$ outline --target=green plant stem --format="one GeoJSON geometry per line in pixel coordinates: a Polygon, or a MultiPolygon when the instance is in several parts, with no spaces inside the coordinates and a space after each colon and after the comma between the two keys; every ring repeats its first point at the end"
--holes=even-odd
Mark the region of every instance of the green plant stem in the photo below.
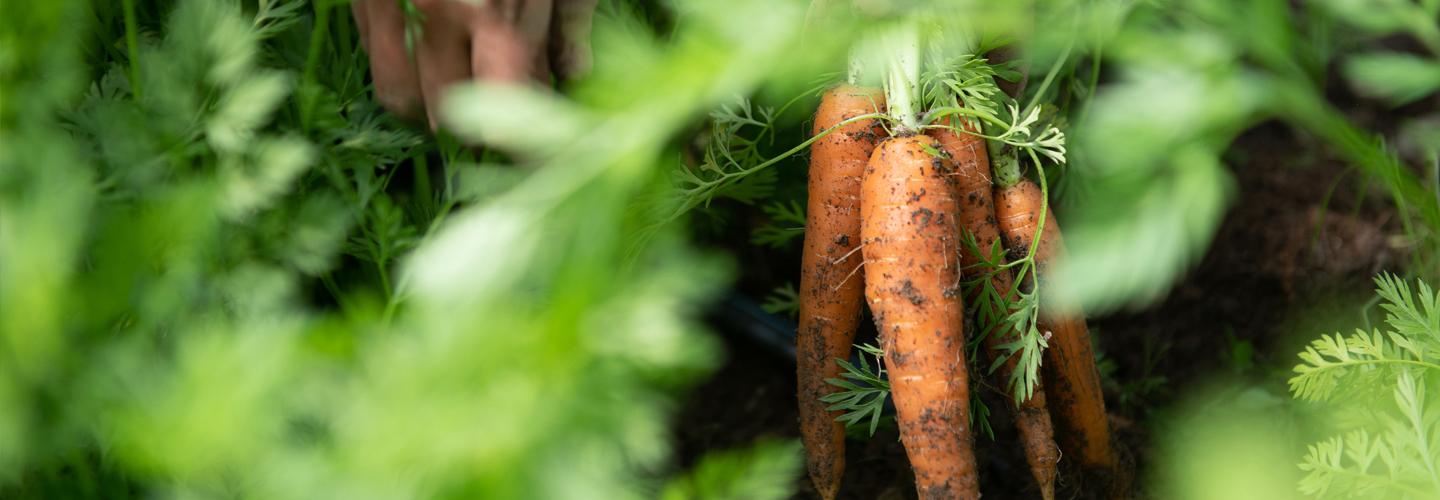
{"type": "Polygon", "coordinates": [[[992,167],[994,171],[994,181],[996,186],[1002,189],[1007,189],[1017,184],[1023,177],[1018,156],[1015,149],[997,141],[986,141],[990,144],[1001,144],[996,148],[991,148],[992,156],[996,157],[992,161],[992,167]],[[999,154],[994,153],[998,150],[999,154]]]}
{"type": "Polygon", "coordinates": [[[918,102],[917,86],[919,79],[920,52],[919,47],[919,34],[913,25],[905,24],[896,28],[882,37],[885,52],[888,57],[884,86],[889,114],[899,125],[901,132],[918,132],[920,123],[917,110],[918,102]]]}
{"type": "Polygon", "coordinates": [[[796,96],[782,106],[771,115],[772,119],[770,123],[764,124],[761,133],[756,136],[757,143],[764,135],[767,131],[770,135],[770,144],[773,145],[775,138],[775,128],[773,125],[774,120],[784,113],[787,109],[807,96],[818,93],[824,88],[829,86],[829,84],[822,84],[814,87],[805,93],[796,96]]]}
{"type": "MultiPolygon", "coordinates": [[[[310,42],[306,64],[303,75],[303,80],[313,92],[318,85],[316,77],[316,72],[327,36],[328,28],[328,19],[330,7],[325,0],[315,0],[313,4],[315,14],[314,25],[310,42]]],[[[311,128],[311,119],[316,95],[301,95],[302,116],[301,117],[302,129],[308,134],[311,128]]]]}
{"type": "Polygon", "coordinates": [[[328,27],[329,7],[324,0],[316,0],[313,4],[315,15],[312,34],[309,47],[306,65],[304,72],[304,79],[311,83],[315,83],[315,75],[325,40],[328,35],[328,27]]]}
{"type": "Polygon", "coordinates": [[[1095,97],[1095,93],[1098,87],[1098,77],[1103,51],[1103,44],[1097,43],[1095,49],[1092,61],[1092,73],[1089,80],[1088,89],[1084,103],[1082,105],[1080,115],[1076,123],[1083,128],[1087,122],[1090,109],[1095,97]]]}
{"type": "Polygon", "coordinates": [[[127,47],[130,66],[129,77],[132,95],[135,101],[140,101],[143,96],[140,73],[141,69],[141,64],[139,52],[138,31],[138,24],[135,5],[135,0],[124,0],[123,5],[127,47]]]}
{"type": "Polygon", "coordinates": [[[346,98],[350,90],[349,86],[352,81],[355,69],[358,65],[354,63],[356,55],[353,43],[352,28],[352,20],[350,16],[342,15],[335,17],[336,31],[336,38],[339,44],[337,50],[340,51],[341,60],[349,62],[346,66],[343,86],[340,90],[342,99],[346,98]]]}
{"type": "Polygon", "coordinates": [[[1338,367],[1374,364],[1405,364],[1418,366],[1433,370],[1440,372],[1440,365],[1411,360],[1364,360],[1360,361],[1349,361],[1330,363],[1324,365],[1321,369],[1328,369],[1338,367]]]}
{"type": "Polygon", "coordinates": [[[381,259],[375,263],[382,282],[382,285],[387,301],[392,300],[394,295],[392,291],[388,275],[387,264],[388,259],[381,259]]]}
{"type": "Polygon", "coordinates": [[[337,302],[341,302],[343,297],[330,272],[321,273],[320,277],[323,285],[337,302]]]}
{"type": "MultiPolygon", "coordinates": [[[[1043,232],[1048,221],[1049,208],[1048,203],[1048,184],[1042,164],[1031,149],[1029,154],[1037,169],[1037,176],[1042,193],[1041,200],[1041,208],[1037,217],[1036,231],[1030,247],[1025,258],[1030,264],[1029,269],[1032,275],[1034,286],[1031,293],[1038,293],[1042,285],[1038,276],[1038,266],[1034,265],[1036,254],[1038,250],[1038,246],[1042,239],[1043,232]]],[[[1038,309],[1032,317],[1032,329],[1038,322],[1038,309]]]]}
{"type": "MultiPolygon", "coordinates": [[[[695,187],[682,191],[681,196],[693,196],[726,182],[736,182],[747,176],[765,168],[804,149],[814,142],[843,126],[856,121],[879,118],[890,118],[885,113],[870,113],[845,120],[827,129],[787,151],[771,159],[744,171],[727,173],[716,179],[701,183],[695,187]]],[[[662,225],[673,220],[701,203],[702,199],[698,197],[688,201],[663,221],[662,225]]],[[[702,201],[708,202],[708,198],[702,201]]]]}
{"type": "Polygon", "coordinates": [[[864,64],[862,58],[855,47],[851,47],[848,54],[847,61],[846,83],[853,85],[858,85],[864,69],[864,64]]]}
{"type": "Polygon", "coordinates": [[[1311,241],[1311,245],[1312,250],[1317,249],[1323,226],[1327,209],[1333,194],[1339,187],[1341,183],[1355,168],[1351,167],[1342,172],[1331,185],[1322,199],[1311,241]]]}
{"type": "Polygon", "coordinates": [[[1026,115],[1037,105],[1039,100],[1048,89],[1048,86],[1051,84],[1061,68],[1067,60],[1073,48],[1073,40],[1068,43],[1061,56],[1052,66],[1045,78],[1030,102],[1020,114],[1022,116],[1026,115]]]}
{"type": "MultiPolygon", "coordinates": [[[[958,107],[951,107],[937,108],[927,112],[922,119],[921,123],[929,124],[938,119],[953,115],[965,115],[980,118],[989,124],[1008,129],[1009,124],[999,119],[992,114],[968,108],[956,106],[958,107]]],[[[993,140],[999,140],[998,137],[980,134],[949,126],[941,125],[926,125],[932,127],[943,127],[993,140]]]]}
{"type": "Polygon", "coordinates": [[[391,297],[387,302],[386,307],[382,315],[381,324],[387,326],[391,324],[396,310],[400,301],[394,297],[391,297]]]}

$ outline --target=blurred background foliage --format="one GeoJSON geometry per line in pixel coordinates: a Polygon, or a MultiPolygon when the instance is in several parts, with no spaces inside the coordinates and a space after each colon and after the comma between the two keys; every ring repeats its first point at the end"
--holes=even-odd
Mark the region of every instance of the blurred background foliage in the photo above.
{"type": "MultiPolygon", "coordinates": [[[[590,76],[552,91],[482,85],[457,91],[445,107],[450,130],[435,136],[383,114],[368,92],[368,67],[344,2],[285,0],[69,1],[7,3],[0,30],[0,497],[185,497],[786,498],[801,472],[797,444],[772,441],[712,454],[689,471],[673,470],[668,421],[687,389],[718,363],[721,347],[694,319],[735,273],[732,262],[691,243],[729,222],[724,211],[685,199],[675,172],[693,167],[703,121],[724,104],[772,130],[749,169],[805,140],[788,133],[807,124],[817,77],[841,68],[856,25],[803,35],[804,1],[601,2],[594,23],[595,68],[590,76]]],[[[1151,305],[1202,255],[1237,192],[1221,157],[1237,134],[1264,121],[1281,120],[1355,166],[1353,189],[1383,192],[1404,220],[1405,277],[1440,274],[1440,116],[1409,117],[1392,129],[1372,131],[1327,98],[1327,88],[1340,84],[1397,107],[1433,97],[1440,86],[1440,32],[1436,0],[1172,0],[1048,0],[1035,2],[1032,83],[1023,102],[1038,101],[1069,138],[1070,162],[1042,167],[1066,226],[1069,290],[1093,313],[1151,305]]],[[[1164,414],[1158,483],[1179,498],[1279,498],[1296,495],[1304,446],[1327,434],[1272,376],[1231,383],[1164,414]]],[[[793,202],[803,199],[803,156],[777,162],[709,194],[767,206],[779,225],[800,226],[793,202]]],[[[1007,33],[1025,25],[1020,2],[948,2],[942,10],[974,33],[1007,33]]],[[[900,17],[921,2],[862,3],[867,16],[900,17]]],[[[781,247],[799,240],[771,230],[756,241],[781,247]]],[[[1418,382],[1435,394],[1436,376],[1418,382]]]]}
{"type": "Polygon", "coordinates": [[[688,6],[685,27],[662,35],[640,23],[631,5],[607,4],[597,15],[595,72],[566,102],[537,91],[518,91],[517,102],[457,102],[457,122],[518,121],[514,137],[484,134],[486,142],[515,146],[514,160],[392,121],[372,100],[348,5],[325,1],[32,2],[6,7],[0,231],[3,337],[0,360],[0,478],[6,497],[541,498],[777,498],[789,496],[800,462],[796,443],[766,443],[701,461],[692,475],[669,469],[668,417],[684,388],[717,362],[718,346],[691,319],[726,280],[725,262],[688,248],[669,230],[627,258],[623,234],[636,223],[625,202],[654,184],[679,129],[724,98],[813,68],[780,65],[805,5],[760,3],[688,6]],[[545,121],[515,114],[521,104],[547,105],[545,121]]]}

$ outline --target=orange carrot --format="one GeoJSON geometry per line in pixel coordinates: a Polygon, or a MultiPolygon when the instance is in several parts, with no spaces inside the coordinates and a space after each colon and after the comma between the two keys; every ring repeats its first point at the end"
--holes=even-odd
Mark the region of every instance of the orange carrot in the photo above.
{"type": "MultiPolygon", "coordinates": [[[[854,251],[860,243],[860,178],[875,146],[877,119],[852,122],[819,139],[812,145],[807,218],[802,266],[799,324],[797,347],[799,402],[802,437],[807,453],[807,466],[815,486],[825,500],[834,499],[844,472],[845,424],[836,420],[844,411],[826,411],[829,404],[820,399],[841,389],[824,382],[826,378],[840,378],[840,368],[834,359],[848,359],[862,312],[863,276],[856,271],[861,264],[861,253],[854,251]]],[[[850,118],[879,111],[886,99],[878,88],[863,88],[842,84],[824,93],[813,125],[816,134],[850,118]]]]}
{"type": "MultiPolygon", "coordinates": [[[[1083,312],[1077,305],[1064,301],[1047,286],[1042,289],[1037,321],[1039,332],[1050,334],[1049,347],[1043,354],[1042,381],[1059,436],[1059,443],[1066,456],[1073,457],[1088,471],[1113,481],[1116,463],[1111,447],[1108,422],[1100,381],[1083,312]]],[[[1034,239],[1044,199],[1041,189],[1032,181],[1021,178],[1016,184],[1007,188],[995,187],[996,213],[1010,256],[1027,255],[1034,239]]],[[[1043,231],[1034,256],[1035,270],[1043,285],[1048,276],[1048,269],[1067,256],[1058,224],[1052,213],[1046,207],[1043,231]]],[[[1020,286],[1028,287],[1028,276],[1020,286]]]]}
{"type": "Polygon", "coordinates": [[[957,205],[949,160],[929,154],[938,144],[931,136],[902,134],[878,145],[866,169],[860,195],[866,296],[879,330],[902,439],[915,475],[920,499],[979,498],[977,465],[972,450],[972,434],[969,422],[969,392],[964,355],[964,341],[955,219],[957,205]]]}
{"type": "MultiPolygon", "coordinates": [[[[960,209],[960,226],[973,236],[977,247],[982,252],[987,252],[1000,237],[992,196],[989,159],[982,138],[937,127],[926,132],[936,138],[952,159],[960,209]]],[[[1045,500],[1052,500],[1059,456],[1043,391],[1037,391],[1026,400],[1018,400],[1008,392],[1014,421],[1028,464],[1045,500]]],[[[969,247],[961,246],[962,275],[968,280],[975,280],[990,274],[990,283],[999,297],[1008,297],[1012,286],[1012,275],[1009,269],[999,271],[985,266],[982,256],[974,254],[969,247]]],[[[1019,340],[1018,332],[996,329],[984,340],[991,359],[1000,359],[1006,352],[999,346],[1019,340]]],[[[995,375],[1001,386],[1006,388],[1019,362],[1019,356],[1010,356],[998,369],[995,375]]],[[[1002,318],[1009,312],[1003,303],[992,303],[994,318],[1002,318]]],[[[978,287],[964,298],[974,308],[982,290],[978,287]]],[[[996,264],[1004,265],[1006,261],[1002,260],[996,264]]]]}

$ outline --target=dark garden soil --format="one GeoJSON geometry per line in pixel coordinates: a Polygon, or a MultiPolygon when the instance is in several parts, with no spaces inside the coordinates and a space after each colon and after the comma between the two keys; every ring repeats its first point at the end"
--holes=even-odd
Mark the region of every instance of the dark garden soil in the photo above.
{"type": "MultiPolygon", "coordinates": [[[[1089,319],[1107,368],[1107,406],[1115,434],[1135,459],[1136,497],[1151,497],[1146,480],[1147,465],[1153,462],[1150,431],[1165,407],[1212,375],[1235,369],[1237,349],[1253,345],[1254,363],[1271,368],[1294,366],[1301,342],[1323,332],[1306,330],[1301,338],[1290,333],[1307,328],[1311,310],[1326,309],[1334,316],[1359,322],[1359,305],[1372,295],[1371,275],[1395,267],[1405,252],[1392,247],[1390,235],[1400,232],[1398,220],[1384,195],[1373,190],[1362,197],[1357,192],[1358,173],[1346,173],[1346,164],[1327,157],[1321,146],[1280,123],[1265,123],[1238,137],[1225,159],[1236,179],[1237,195],[1203,260],[1160,302],[1145,310],[1089,319]],[[1327,193],[1338,185],[1324,210],[1327,193]],[[1147,379],[1155,387],[1144,390],[1147,379]]],[[[689,467],[705,451],[746,446],[763,436],[799,438],[794,365],[738,338],[727,336],[728,360],[711,378],[694,389],[675,423],[680,467],[689,467]]],[[[871,437],[847,442],[847,468],[839,496],[844,499],[914,499],[913,477],[892,424],[871,437]]],[[[768,250],[746,243],[749,226],[764,223],[760,211],[736,203],[729,208],[739,222],[726,225],[739,228],[715,239],[741,263],[736,290],[759,300],[775,287],[798,279],[798,242],[788,249],[768,250]]],[[[982,436],[976,442],[984,494],[990,498],[1039,498],[999,395],[987,390],[983,396],[992,411],[995,439],[982,436]]],[[[807,477],[800,477],[798,499],[818,498],[807,477]]],[[[1077,480],[1068,477],[1058,497],[1071,498],[1077,480]]]]}

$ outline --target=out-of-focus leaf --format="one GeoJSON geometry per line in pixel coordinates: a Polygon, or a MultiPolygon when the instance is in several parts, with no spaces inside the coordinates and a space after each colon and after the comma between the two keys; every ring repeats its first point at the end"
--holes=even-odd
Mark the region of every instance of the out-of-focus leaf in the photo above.
{"type": "Polygon", "coordinates": [[[207,125],[207,136],[217,149],[228,151],[238,151],[251,139],[256,129],[265,124],[274,110],[288,94],[289,89],[284,75],[276,73],[263,73],[241,80],[232,88],[227,90],[207,125]]]}
{"type": "Polygon", "coordinates": [[[659,498],[665,500],[777,500],[789,497],[791,492],[790,484],[800,471],[802,450],[798,442],[767,441],[756,444],[752,449],[716,453],[706,456],[687,477],[675,481],[666,486],[659,498]]]}
{"type": "Polygon", "coordinates": [[[249,159],[232,158],[224,162],[219,177],[224,193],[223,210],[232,217],[239,217],[254,209],[268,207],[276,197],[288,191],[294,178],[314,160],[314,151],[310,144],[297,138],[269,138],[264,140],[256,140],[249,159]]]}
{"type": "Polygon", "coordinates": [[[1333,11],[1339,20],[1365,29],[1377,34],[1386,34],[1405,29],[1409,20],[1407,16],[1409,10],[1415,3],[1408,0],[1322,0],[1321,4],[1333,11]]]}
{"type": "Polygon", "coordinates": [[[1168,498],[1183,500],[1272,500],[1311,498],[1301,494],[1295,486],[1301,475],[1296,466],[1293,445],[1286,437],[1294,424],[1283,405],[1284,400],[1263,387],[1246,388],[1235,381],[1222,386],[1211,388],[1179,408],[1176,425],[1165,430],[1158,451],[1168,457],[1155,473],[1153,484],[1168,498]]]}
{"type": "Polygon", "coordinates": [[[1393,53],[1369,53],[1350,56],[1346,61],[1345,72],[1348,78],[1364,93],[1386,99],[1394,105],[1403,105],[1430,94],[1440,87],[1440,62],[1410,54],[1393,53]]]}
{"type": "Polygon", "coordinates": [[[526,170],[506,165],[463,164],[455,166],[456,172],[455,190],[457,198],[468,201],[477,202],[485,200],[505,192],[519,184],[530,173],[526,170]]]}
{"type": "Polygon", "coordinates": [[[1081,300],[1087,311],[1103,311],[1127,304],[1145,305],[1162,296],[1182,273],[1204,253],[1235,190],[1231,176],[1219,163],[1215,152],[1188,145],[1169,159],[1171,168],[1147,184],[1142,192],[1134,193],[1125,207],[1130,216],[1098,219],[1084,219],[1066,228],[1065,238],[1072,258],[1059,268],[1061,293],[1081,300]]]}
{"type": "Polygon", "coordinates": [[[491,206],[484,209],[458,215],[427,244],[418,249],[410,260],[406,276],[413,291],[436,303],[465,302],[498,292],[511,285],[529,263],[540,236],[535,226],[539,221],[529,214],[504,206],[491,206]]]}
{"type": "Polygon", "coordinates": [[[352,223],[350,215],[340,201],[331,196],[315,195],[308,199],[296,210],[284,212],[284,219],[276,218],[272,223],[281,227],[273,227],[275,234],[284,235],[277,245],[278,256],[285,262],[304,273],[315,274],[326,271],[334,266],[345,239],[346,233],[352,223]]]}
{"type": "Polygon", "coordinates": [[[1093,160],[1085,178],[1086,201],[1059,216],[1071,258],[1059,271],[1060,292],[1083,304],[1087,311],[1100,312],[1123,306],[1144,306],[1162,295],[1206,249],[1233,192],[1233,181],[1218,159],[1219,151],[1241,128],[1264,101],[1265,80],[1226,67],[1221,50],[1208,59],[1188,59],[1170,64],[1146,58],[1137,61],[1151,70],[1131,75],[1124,82],[1104,89],[1094,104],[1094,117],[1080,146],[1085,157],[1093,160]],[[1187,68],[1188,64],[1202,64],[1203,71],[1187,68]]]}
{"type": "Polygon", "coordinates": [[[445,122],[463,136],[505,149],[521,157],[534,159],[547,158],[557,149],[573,142],[595,124],[594,119],[574,104],[553,94],[525,86],[482,83],[458,86],[447,94],[444,116],[445,122]]]}
{"type": "MultiPolygon", "coordinates": [[[[1399,142],[1402,149],[1431,156],[1432,160],[1440,157],[1440,116],[1432,116],[1416,120],[1410,121],[1402,125],[1399,142]]],[[[1433,182],[1440,182],[1440,175],[1432,175],[1433,182]]],[[[1440,196],[1440,190],[1436,190],[1438,196],[1440,196]]],[[[1432,164],[1431,169],[1437,168],[1432,164]]]]}
{"type": "Polygon", "coordinates": [[[223,468],[249,465],[280,441],[284,420],[275,410],[291,373],[290,338],[295,332],[296,322],[275,318],[232,330],[221,325],[202,326],[182,340],[173,368],[152,363],[134,363],[154,354],[141,351],[116,351],[119,365],[113,367],[115,379],[112,396],[124,398],[115,420],[115,444],[133,465],[145,470],[166,471],[181,477],[215,477],[223,468]]]}

